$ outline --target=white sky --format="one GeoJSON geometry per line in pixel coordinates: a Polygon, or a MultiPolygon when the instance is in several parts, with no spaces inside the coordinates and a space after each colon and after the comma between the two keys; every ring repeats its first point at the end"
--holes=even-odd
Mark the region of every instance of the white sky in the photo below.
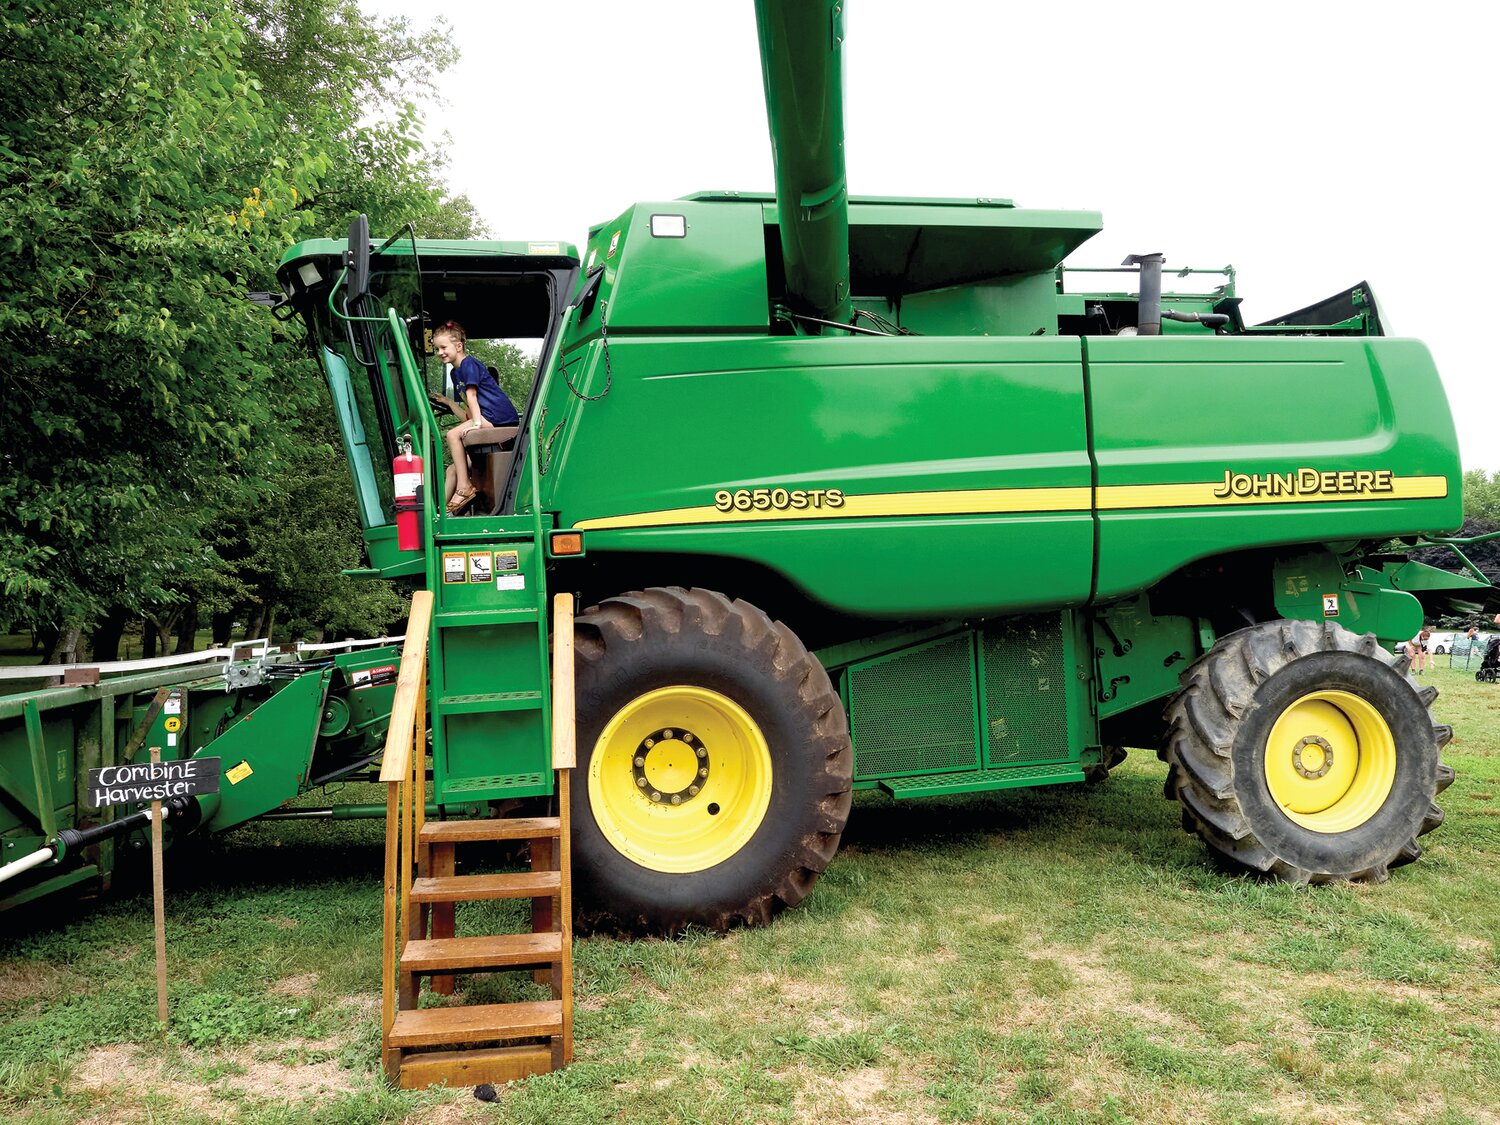
{"type": "MultiPolygon", "coordinates": [[[[853,195],[1002,196],[1024,207],[1100,210],[1105,228],[1070,258],[1072,265],[1117,265],[1126,254],[1161,250],[1172,268],[1235,265],[1247,321],[1266,320],[1368,279],[1380,302],[1388,333],[1421,338],[1433,351],[1455,415],[1464,467],[1500,470],[1493,420],[1500,420],[1497,352],[1487,336],[1493,267],[1500,254],[1495,224],[1495,52],[1500,42],[1500,5],[1393,2],[1151,5],[1092,2],[1018,4],[977,0],[849,0],[845,50],[848,183],[853,195]]],[[[430,140],[450,155],[450,188],[470,196],[497,238],[584,240],[588,226],[612,218],[637,200],[669,199],[703,189],[770,190],[773,173],[750,0],[452,0],[440,6],[405,0],[361,0],[365,11],[428,23],[439,11],[451,23],[459,61],[439,79],[444,105],[424,107],[430,140]]]]}

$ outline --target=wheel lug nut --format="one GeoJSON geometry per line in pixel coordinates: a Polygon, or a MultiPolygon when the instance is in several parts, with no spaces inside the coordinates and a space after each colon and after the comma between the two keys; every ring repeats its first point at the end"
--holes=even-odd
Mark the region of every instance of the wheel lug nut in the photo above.
{"type": "Polygon", "coordinates": [[[698,772],[698,776],[702,778],[706,778],[709,771],[705,768],[701,768],[698,772]]]}
{"type": "Polygon", "coordinates": [[[638,768],[643,767],[645,761],[644,757],[636,757],[634,760],[634,765],[638,768]]]}
{"type": "Polygon", "coordinates": [[[640,777],[642,778],[637,778],[637,786],[644,789],[647,783],[645,777],[640,777]]]}
{"type": "Polygon", "coordinates": [[[668,740],[673,739],[673,733],[671,729],[665,729],[662,733],[663,739],[668,740]]]}
{"type": "Polygon", "coordinates": [[[696,796],[700,791],[700,786],[694,785],[689,787],[689,796],[696,796]]]}
{"type": "Polygon", "coordinates": [[[661,802],[661,793],[653,791],[651,795],[651,799],[655,802],[661,802]]]}
{"type": "Polygon", "coordinates": [[[700,746],[696,751],[697,757],[701,759],[706,758],[706,749],[700,746]]]}
{"type": "Polygon", "coordinates": [[[682,799],[680,794],[674,794],[671,798],[671,804],[676,805],[680,805],[682,799]]]}
{"type": "Polygon", "coordinates": [[[654,745],[654,740],[651,738],[647,738],[644,742],[645,747],[649,749],[654,745]]]}

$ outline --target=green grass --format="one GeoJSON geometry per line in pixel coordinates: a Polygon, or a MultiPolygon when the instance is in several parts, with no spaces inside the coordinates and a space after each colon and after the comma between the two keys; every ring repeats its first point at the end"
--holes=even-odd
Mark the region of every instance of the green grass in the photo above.
{"type": "MultiPolygon", "coordinates": [[[[4,920],[0,946],[0,1120],[32,1125],[84,1122],[535,1122],[1109,1122],[1496,1121],[1500,1079],[1500,688],[1442,668],[1437,715],[1459,732],[1445,754],[1459,778],[1441,799],[1448,821],[1424,840],[1429,853],[1382,885],[1293,888],[1220,873],[1159,794],[1164,767],[1139,750],[1100,788],[1065,787],[894,805],[873,795],[858,799],[840,854],[804,906],[762,930],[631,943],[593,936],[576,943],[577,1062],[562,1072],[513,1085],[487,1106],[463,1091],[389,1092],[377,1073],[380,823],[255,825],[169,856],[168,937],[173,964],[171,1028],[155,1028],[150,903],[137,882],[96,901],[62,901],[4,920]]],[[[506,999],[538,994],[530,980],[512,975],[467,983],[469,998],[506,999]]],[[[460,916],[461,931],[503,922],[513,905],[480,904],[460,916]]]]}

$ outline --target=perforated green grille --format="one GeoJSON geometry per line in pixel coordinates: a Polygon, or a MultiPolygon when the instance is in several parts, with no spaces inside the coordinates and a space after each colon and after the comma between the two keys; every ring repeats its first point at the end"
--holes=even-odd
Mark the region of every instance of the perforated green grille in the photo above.
{"type": "Polygon", "coordinates": [[[855,666],[849,672],[850,705],[857,778],[862,779],[905,773],[928,773],[975,768],[978,763],[975,711],[976,693],[971,634],[965,634],[855,666]]]}
{"type": "Polygon", "coordinates": [[[1067,705],[1062,620],[1058,613],[1011,619],[985,628],[981,639],[985,677],[986,720],[988,724],[989,766],[995,768],[1065,759],[1068,755],[1067,705]]]}
{"type": "Polygon", "coordinates": [[[447,780],[443,787],[446,794],[479,792],[484,791],[542,787],[545,783],[544,775],[540,773],[524,773],[520,774],[483,776],[447,780]]]}

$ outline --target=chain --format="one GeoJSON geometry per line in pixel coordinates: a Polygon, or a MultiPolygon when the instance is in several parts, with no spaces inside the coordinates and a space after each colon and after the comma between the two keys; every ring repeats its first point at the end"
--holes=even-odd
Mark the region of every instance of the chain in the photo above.
{"type": "MultiPolygon", "coordinates": [[[[606,370],[606,385],[599,395],[589,396],[580,392],[570,379],[566,362],[562,366],[562,371],[565,382],[571,392],[582,401],[597,401],[607,396],[611,388],[612,380],[612,370],[609,351],[607,328],[607,302],[600,301],[601,318],[600,331],[603,348],[603,357],[606,370]]],[[[575,365],[581,359],[581,355],[578,360],[574,360],[575,365]]]]}

